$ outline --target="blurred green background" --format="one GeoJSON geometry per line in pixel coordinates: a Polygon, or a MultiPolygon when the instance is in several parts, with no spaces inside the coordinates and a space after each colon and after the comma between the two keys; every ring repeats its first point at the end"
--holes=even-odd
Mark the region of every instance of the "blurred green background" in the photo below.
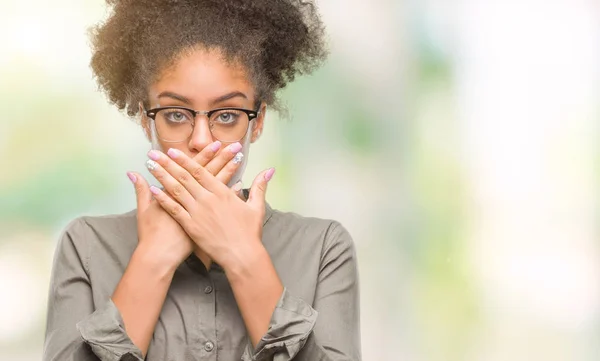
{"type": "MultiPolygon", "coordinates": [[[[328,28],[332,53],[328,63],[312,76],[300,78],[281,93],[290,115],[268,114],[263,138],[253,146],[244,182],[248,185],[259,171],[273,165],[278,170],[266,196],[273,207],[341,221],[355,237],[360,264],[363,360],[599,360],[600,312],[599,181],[600,2],[573,0],[540,1],[320,0],[319,5],[328,28]]],[[[0,360],[41,360],[49,275],[54,248],[60,232],[73,217],[125,212],[135,207],[135,195],[124,172],[131,170],[143,172],[148,145],[139,126],[112,108],[97,90],[88,66],[90,55],[85,29],[106,17],[104,0],[1,1],[0,24],[0,273],[0,360]]]]}

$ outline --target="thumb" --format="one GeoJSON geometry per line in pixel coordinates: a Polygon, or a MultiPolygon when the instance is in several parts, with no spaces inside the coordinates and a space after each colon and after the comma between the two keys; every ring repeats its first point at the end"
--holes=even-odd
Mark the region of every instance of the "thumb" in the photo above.
{"type": "Polygon", "coordinates": [[[247,203],[251,204],[253,207],[260,208],[264,207],[266,197],[266,193],[267,185],[270,180],[275,172],[275,168],[269,168],[269,169],[260,173],[254,180],[250,190],[249,197],[247,203]]]}
{"type": "Polygon", "coordinates": [[[139,173],[129,172],[127,174],[128,177],[134,185],[136,194],[137,204],[138,213],[144,211],[150,204],[152,199],[152,195],[149,189],[148,183],[139,173]]]}

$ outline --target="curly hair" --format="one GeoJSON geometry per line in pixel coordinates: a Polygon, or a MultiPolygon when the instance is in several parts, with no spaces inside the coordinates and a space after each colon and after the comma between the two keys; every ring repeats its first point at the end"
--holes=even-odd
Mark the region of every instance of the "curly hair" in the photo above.
{"type": "Polygon", "coordinates": [[[244,66],[255,87],[257,102],[262,101],[277,107],[276,93],[297,75],[310,73],[324,61],[327,55],[324,26],[312,1],[294,0],[107,0],[107,4],[112,7],[108,19],[91,29],[92,55],[91,66],[99,86],[106,94],[110,102],[131,116],[137,115],[139,101],[148,106],[147,89],[158,78],[159,74],[181,55],[200,46],[208,49],[219,48],[226,61],[236,61],[244,66]]]}

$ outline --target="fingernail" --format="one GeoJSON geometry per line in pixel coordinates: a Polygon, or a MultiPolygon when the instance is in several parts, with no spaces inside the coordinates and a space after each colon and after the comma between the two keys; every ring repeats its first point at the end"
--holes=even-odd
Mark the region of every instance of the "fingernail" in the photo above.
{"type": "Polygon", "coordinates": [[[238,164],[242,162],[244,156],[243,153],[239,152],[238,152],[232,160],[232,161],[234,164],[238,164]]]}
{"type": "Polygon", "coordinates": [[[267,182],[270,181],[273,176],[275,172],[275,168],[271,168],[265,173],[264,177],[267,182]]]}
{"type": "Polygon", "coordinates": [[[133,174],[129,172],[127,172],[127,175],[131,182],[135,184],[137,180],[137,177],[133,174]]]}
{"type": "Polygon", "coordinates": [[[146,165],[149,170],[152,171],[156,169],[158,165],[156,162],[150,159],[146,161],[146,165]]]}
{"type": "Polygon", "coordinates": [[[172,148],[170,148],[167,152],[168,156],[174,159],[178,157],[180,153],[180,151],[176,149],[172,148]]]}
{"type": "Polygon", "coordinates": [[[228,146],[229,151],[231,151],[233,153],[237,153],[242,149],[242,145],[238,142],[237,142],[228,146]]]}
{"type": "Polygon", "coordinates": [[[219,141],[215,141],[210,147],[211,151],[215,152],[219,150],[221,146],[221,142],[219,141]]]}
{"type": "Polygon", "coordinates": [[[160,190],[156,187],[153,185],[151,186],[150,187],[150,192],[155,195],[159,194],[160,192],[160,190]]]}
{"type": "Polygon", "coordinates": [[[241,181],[238,181],[232,188],[236,193],[240,191],[243,187],[243,185],[241,181]]]}
{"type": "Polygon", "coordinates": [[[148,155],[149,158],[153,160],[158,160],[160,157],[160,153],[158,151],[154,150],[150,150],[147,155],[148,155]]]}

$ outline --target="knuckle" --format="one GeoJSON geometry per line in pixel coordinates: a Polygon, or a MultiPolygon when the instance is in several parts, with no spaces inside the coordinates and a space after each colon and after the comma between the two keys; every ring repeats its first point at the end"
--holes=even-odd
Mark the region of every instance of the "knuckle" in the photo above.
{"type": "Polygon", "coordinates": [[[242,163],[229,162],[225,165],[224,170],[226,171],[234,173],[240,165],[242,163]]]}
{"type": "Polygon", "coordinates": [[[194,168],[191,173],[194,178],[198,180],[198,179],[202,178],[204,170],[200,167],[194,167],[194,168]]]}
{"type": "Polygon", "coordinates": [[[239,166],[240,165],[232,162],[229,162],[225,164],[219,172],[219,174],[223,174],[228,176],[234,174],[237,169],[239,166]]]}
{"type": "Polygon", "coordinates": [[[178,184],[172,188],[171,192],[174,197],[179,198],[183,193],[184,189],[182,185],[178,184]]]}
{"type": "Polygon", "coordinates": [[[212,158],[211,154],[201,154],[196,160],[196,162],[202,166],[206,166],[212,158]]]}
{"type": "Polygon", "coordinates": [[[188,183],[190,179],[189,178],[188,174],[184,173],[178,175],[177,180],[179,183],[184,184],[188,183]]]}
{"type": "Polygon", "coordinates": [[[216,175],[218,172],[218,168],[213,165],[210,164],[205,167],[205,168],[207,172],[213,175],[216,175]]]}
{"type": "Polygon", "coordinates": [[[162,183],[165,179],[165,174],[162,172],[155,171],[153,174],[156,179],[160,182],[162,183]]]}
{"type": "Polygon", "coordinates": [[[182,209],[183,208],[179,205],[172,205],[174,206],[170,207],[169,213],[172,217],[176,217],[181,213],[182,209]]]}

